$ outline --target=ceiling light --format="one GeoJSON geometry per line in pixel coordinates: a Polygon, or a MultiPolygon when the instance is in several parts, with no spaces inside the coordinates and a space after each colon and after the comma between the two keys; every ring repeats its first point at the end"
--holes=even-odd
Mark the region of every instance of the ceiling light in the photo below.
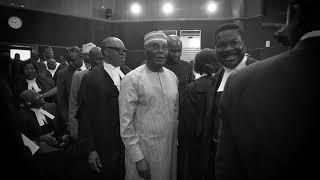
{"type": "Polygon", "coordinates": [[[174,9],[174,7],[172,3],[165,3],[162,7],[162,9],[163,13],[168,14],[169,14],[173,13],[174,9]]]}
{"type": "Polygon", "coordinates": [[[142,9],[140,4],[136,3],[133,3],[130,8],[132,14],[133,14],[137,15],[141,13],[141,9],[142,9]]]}
{"type": "Polygon", "coordinates": [[[217,10],[218,6],[216,2],[209,2],[207,6],[207,10],[209,13],[213,13],[217,10]]]}

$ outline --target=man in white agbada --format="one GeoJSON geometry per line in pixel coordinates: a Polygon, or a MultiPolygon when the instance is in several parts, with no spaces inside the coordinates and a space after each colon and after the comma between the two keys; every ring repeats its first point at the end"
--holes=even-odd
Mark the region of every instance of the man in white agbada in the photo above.
{"type": "Polygon", "coordinates": [[[144,44],[146,63],[140,66],[125,76],[121,83],[119,99],[120,123],[120,127],[121,137],[125,146],[126,180],[152,179],[153,180],[176,180],[176,174],[177,135],[178,111],[178,80],[175,74],[171,71],[163,67],[166,61],[168,52],[167,45],[167,36],[162,32],[157,31],[146,34],[144,38],[144,44]]]}

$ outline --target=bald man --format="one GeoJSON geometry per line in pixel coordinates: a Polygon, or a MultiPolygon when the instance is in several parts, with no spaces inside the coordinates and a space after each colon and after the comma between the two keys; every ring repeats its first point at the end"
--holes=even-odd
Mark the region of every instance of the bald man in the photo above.
{"type": "Polygon", "coordinates": [[[86,160],[91,170],[90,179],[124,179],[124,147],[120,137],[119,120],[119,113],[118,98],[120,85],[120,81],[124,76],[124,72],[120,71],[121,60],[125,58],[126,52],[125,54],[126,49],[123,42],[119,38],[113,37],[108,37],[101,42],[101,50],[103,57],[102,65],[97,66],[85,75],[82,80],[80,89],[81,95],[81,101],[79,113],[79,138],[82,142],[82,148],[86,154],[86,160]]]}
{"type": "Polygon", "coordinates": [[[194,77],[191,64],[185,61],[181,60],[180,59],[182,52],[182,42],[179,36],[174,35],[170,35],[169,34],[167,44],[168,42],[168,58],[166,63],[165,66],[167,68],[175,73],[179,81],[179,90],[180,94],[181,92],[185,87],[188,84],[193,80],[194,80],[194,77]]]}

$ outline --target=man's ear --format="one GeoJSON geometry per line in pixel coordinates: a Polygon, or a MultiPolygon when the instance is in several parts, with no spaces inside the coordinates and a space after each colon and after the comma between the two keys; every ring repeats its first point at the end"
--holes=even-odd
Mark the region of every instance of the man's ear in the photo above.
{"type": "Polygon", "coordinates": [[[105,57],[109,58],[110,53],[109,52],[106,48],[102,48],[104,49],[101,49],[101,54],[102,52],[103,57],[105,57]]]}

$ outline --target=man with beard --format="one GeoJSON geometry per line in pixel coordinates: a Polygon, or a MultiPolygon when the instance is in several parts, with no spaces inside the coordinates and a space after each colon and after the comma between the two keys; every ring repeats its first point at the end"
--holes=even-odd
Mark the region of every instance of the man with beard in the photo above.
{"type": "Polygon", "coordinates": [[[216,176],[218,180],[233,179],[309,179],[318,176],[318,166],[313,164],[319,160],[319,152],[315,145],[318,140],[317,128],[318,118],[319,86],[317,86],[318,79],[320,31],[320,23],[318,7],[310,0],[290,0],[289,2],[286,27],[291,50],[269,58],[250,66],[231,75],[227,81],[221,102],[222,132],[218,147],[216,161],[216,176]]]}
{"type": "Polygon", "coordinates": [[[120,69],[121,61],[126,56],[124,43],[118,38],[114,37],[108,37],[103,40],[101,44],[101,52],[103,56],[103,60],[102,64],[95,67],[82,78],[80,89],[80,105],[77,116],[79,120],[79,138],[82,155],[84,154],[87,170],[90,171],[87,179],[117,179],[121,180],[124,179],[125,170],[124,163],[124,147],[120,137],[119,118],[119,110],[118,99],[120,84],[120,80],[126,75],[120,69]]]}
{"type": "Polygon", "coordinates": [[[185,87],[188,84],[193,80],[194,80],[194,77],[191,64],[185,61],[181,60],[180,59],[182,52],[182,43],[180,37],[176,35],[169,35],[168,38],[168,58],[166,63],[165,66],[167,68],[175,73],[179,81],[179,92],[181,95],[181,92],[185,87]]]}
{"type": "Polygon", "coordinates": [[[126,167],[126,180],[148,179],[157,180],[176,180],[176,174],[177,135],[177,123],[179,102],[178,85],[178,80],[175,74],[164,67],[167,57],[168,50],[167,43],[167,36],[162,32],[157,31],[146,34],[144,38],[144,44],[146,63],[140,66],[126,75],[121,84],[119,99],[120,123],[120,129],[121,137],[126,149],[125,153],[126,167]]]}
{"type": "MultiPolygon", "coordinates": [[[[227,23],[219,26],[215,32],[215,49],[217,60],[221,64],[223,68],[214,75],[213,80],[213,85],[208,93],[208,109],[206,117],[208,123],[210,134],[212,140],[211,145],[213,156],[214,157],[216,150],[216,142],[218,141],[218,137],[220,126],[220,115],[219,111],[218,106],[220,102],[221,95],[224,89],[225,83],[228,78],[230,74],[251,64],[257,61],[251,57],[246,54],[246,48],[245,43],[244,36],[242,31],[238,25],[233,23],[227,23]]],[[[214,161],[209,165],[212,170],[212,177],[214,177],[214,161]]]]}

